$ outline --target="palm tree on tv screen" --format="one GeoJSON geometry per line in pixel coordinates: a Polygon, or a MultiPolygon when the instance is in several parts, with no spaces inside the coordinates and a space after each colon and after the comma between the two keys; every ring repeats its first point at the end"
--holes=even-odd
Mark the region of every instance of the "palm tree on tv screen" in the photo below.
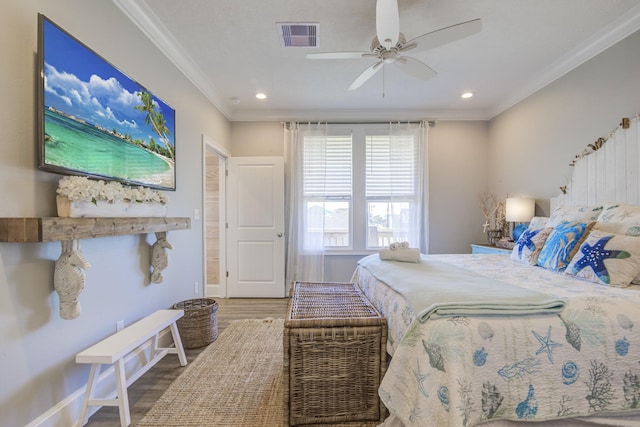
{"type": "Polygon", "coordinates": [[[142,101],[142,105],[138,105],[134,107],[135,109],[146,113],[145,124],[151,124],[163,143],[170,157],[174,160],[174,155],[172,146],[167,136],[171,133],[166,125],[166,121],[162,113],[157,111],[155,108],[151,94],[146,91],[139,91],[138,95],[142,101]]]}

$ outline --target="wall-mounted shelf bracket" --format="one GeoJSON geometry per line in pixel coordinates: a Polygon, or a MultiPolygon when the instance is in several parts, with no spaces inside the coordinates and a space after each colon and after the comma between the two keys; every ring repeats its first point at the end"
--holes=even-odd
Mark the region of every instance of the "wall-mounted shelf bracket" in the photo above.
{"type": "Polygon", "coordinates": [[[0,218],[0,242],[27,243],[61,241],[61,254],[55,263],[54,276],[54,287],[59,296],[60,304],[60,314],[63,319],[76,319],[80,314],[81,310],[78,298],[84,287],[85,277],[83,271],[91,267],[80,250],[80,239],[138,234],[155,233],[156,241],[152,247],[151,266],[153,270],[151,278],[154,283],[162,282],[160,271],[168,266],[168,257],[164,249],[172,249],[166,238],[166,231],[191,229],[190,217],[149,217],[127,218],[90,218],[44,217],[32,218],[18,217],[16,218],[0,218]]]}

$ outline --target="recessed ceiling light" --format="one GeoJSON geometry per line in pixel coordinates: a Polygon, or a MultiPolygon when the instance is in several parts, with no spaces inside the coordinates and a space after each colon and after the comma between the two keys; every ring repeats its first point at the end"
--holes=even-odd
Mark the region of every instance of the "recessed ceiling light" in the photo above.
{"type": "Polygon", "coordinates": [[[470,98],[474,96],[474,93],[470,91],[466,91],[468,92],[464,92],[461,96],[461,98],[466,99],[470,98]]]}
{"type": "Polygon", "coordinates": [[[265,99],[267,98],[266,94],[262,93],[257,93],[256,96],[257,99],[265,99]]]}

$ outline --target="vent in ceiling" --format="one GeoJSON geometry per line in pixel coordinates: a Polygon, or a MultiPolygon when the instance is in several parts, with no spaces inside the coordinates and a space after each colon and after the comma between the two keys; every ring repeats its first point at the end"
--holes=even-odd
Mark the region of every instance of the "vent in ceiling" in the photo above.
{"type": "Polygon", "coordinates": [[[319,23],[277,23],[278,31],[281,45],[284,47],[318,47],[318,43],[319,23]]]}

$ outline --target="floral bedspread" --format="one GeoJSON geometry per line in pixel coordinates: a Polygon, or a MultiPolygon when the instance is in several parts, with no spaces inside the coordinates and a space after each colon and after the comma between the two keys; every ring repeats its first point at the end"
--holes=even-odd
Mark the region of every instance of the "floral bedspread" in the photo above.
{"type": "Polygon", "coordinates": [[[499,419],[537,421],[594,415],[640,411],[640,286],[612,288],[541,268],[528,266],[512,261],[505,255],[429,255],[438,260],[448,262],[503,281],[540,291],[568,301],[561,315],[536,315],[520,317],[478,316],[444,318],[419,322],[410,306],[397,293],[359,266],[354,277],[370,300],[389,321],[388,350],[393,357],[378,393],[390,412],[407,426],[472,426],[499,419]]]}

